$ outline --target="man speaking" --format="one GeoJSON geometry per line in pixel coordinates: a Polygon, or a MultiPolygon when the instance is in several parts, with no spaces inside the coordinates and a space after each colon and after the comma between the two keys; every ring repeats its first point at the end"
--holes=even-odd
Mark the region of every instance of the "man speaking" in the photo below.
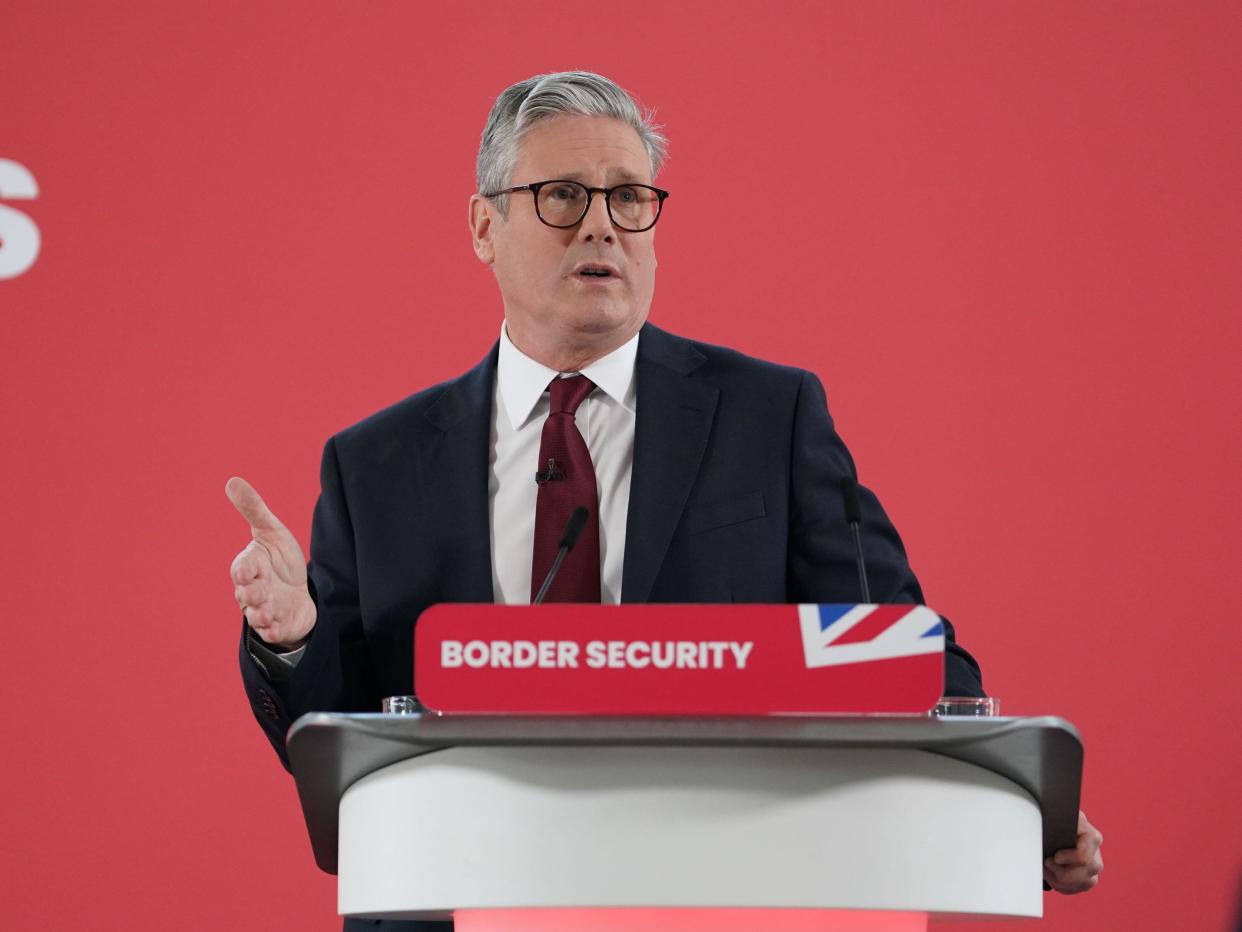
{"type": "MultiPolygon", "coordinates": [[[[427,389],[339,433],[325,444],[308,564],[298,543],[243,478],[230,479],[226,494],[250,525],[253,539],[231,564],[235,596],[244,613],[241,673],[256,716],[286,767],[285,734],[294,719],[311,710],[377,711],[384,696],[413,693],[413,627],[422,610],[438,602],[528,603],[545,578],[569,513],[586,504],[590,517],[545,599],[584,602],[847,602],[861,599],[841,492],[842,479],[855,473],[850,455],[834,430],[821,385],[814,375],[664,332],[647,322],[656,280],[655,231],[670,194],[655,185],[666,141],[628,93],[601,75],[571,72],[529,78],[503,91],[489,114],[477,159],[478,192],[469,199],[469,220],[475,254],[493,270],[505,310],[498,341],[478,366],[456,379],[427,389]]],[[[924,601],[897,534],[874,496],[862,489],[862,532],[873,601],[917,603],[924,601]]],[[[1051,884],[1067,891],[1095,884],[1099,848],[1088,825],[1078,848],[1044,872],[1051,884]]],[[[946,694],[983,695],[979,667],[946,626],[946,694]]],[[[385,923],[390,929],[434,928],[437,924],[385,923]]]]}

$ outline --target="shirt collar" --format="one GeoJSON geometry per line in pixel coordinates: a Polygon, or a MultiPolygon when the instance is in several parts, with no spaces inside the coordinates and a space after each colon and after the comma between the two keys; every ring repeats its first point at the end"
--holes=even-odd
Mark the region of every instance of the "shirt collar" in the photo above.
{"type": "MultiPolygon", "coordinates": [[[[517,430],[528,421],[550,382],[560,375],[570,375],[576,373],[560,373],[523,354],[509,339],[506,326],[502,323],[497,368],[497,377],[500,399],[513,429],[517,430]]],[[[608,396],[631,412],[635,412],[636,398],[634,374],[639,335],[636,333],[630,340],[607,355],[583,368],[581,372],[608,396]]]]}

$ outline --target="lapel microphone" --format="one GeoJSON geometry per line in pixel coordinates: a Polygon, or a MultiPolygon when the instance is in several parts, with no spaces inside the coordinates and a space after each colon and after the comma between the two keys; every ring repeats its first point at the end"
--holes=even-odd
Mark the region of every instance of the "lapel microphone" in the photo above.
{"type": "Polygon", "coordinates": [[[542,485],[550,481],[565,480],[565,475],[563,471],[559,469],[554,458],[549,458],[545,470],[541,472],[537,472],[535,478],[537,485],[542,485]]]}
{"type": "Polygon", "coordinates": [[[577,506],[571,515],[560,539],[558,552],[553,563],[536,596],[531,604],[536,605],[541,603],[559,570],[566,555],[576,544],[584,528],[589,516],[588,508],[581,506],[577,506]]]}
{"type": "Polygon", "coordinates": [[[850,528],[854,544],[858,571],[864,603],[870,604],[871,600],[860,535],[861,507],[857,480],[851,475],[847,474],[840,480],[846,520],[850,528]]]}

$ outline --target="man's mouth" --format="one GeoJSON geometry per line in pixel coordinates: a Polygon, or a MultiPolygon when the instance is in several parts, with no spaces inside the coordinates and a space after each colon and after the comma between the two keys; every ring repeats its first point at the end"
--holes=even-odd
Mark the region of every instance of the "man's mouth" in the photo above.
{"type": "Polygon", "coordinates": [[[576,269],[574,275],[580,279],[587,280],[601,281],[620,278],[617,272],[613,267],[602,264],[587,263],[576,269]]]}

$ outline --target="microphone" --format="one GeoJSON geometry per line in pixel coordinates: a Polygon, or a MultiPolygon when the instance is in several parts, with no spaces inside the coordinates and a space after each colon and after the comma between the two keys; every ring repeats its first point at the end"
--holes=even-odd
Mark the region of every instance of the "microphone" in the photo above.
{"type": "Polygon", "coordinates": [[[535,480],[538,486],[550,481],[557,481],[565,479],[565,474],[558,466],[555,459],[549,458],[547,462],[546,470],[536,473],[535,480]]]}
{"type": "Polygon", "coordinates": [[[857,480],[851,475],[847,474],[840,480],[846,520],[852,533],[863,599],[864,604],[871,601],[860,534],[861,508],[857,480]]]}
{"type": "Polygon", "coordinates": [[[558,552],[553,563],[536,596],[532,601],[531,605],[537,605],[541,603],[555,578],[566,555],[576,544],[584,528],[589,516],[588,508],[582,506],[577,506],[571,515],[558,544],[558,552]]]}

